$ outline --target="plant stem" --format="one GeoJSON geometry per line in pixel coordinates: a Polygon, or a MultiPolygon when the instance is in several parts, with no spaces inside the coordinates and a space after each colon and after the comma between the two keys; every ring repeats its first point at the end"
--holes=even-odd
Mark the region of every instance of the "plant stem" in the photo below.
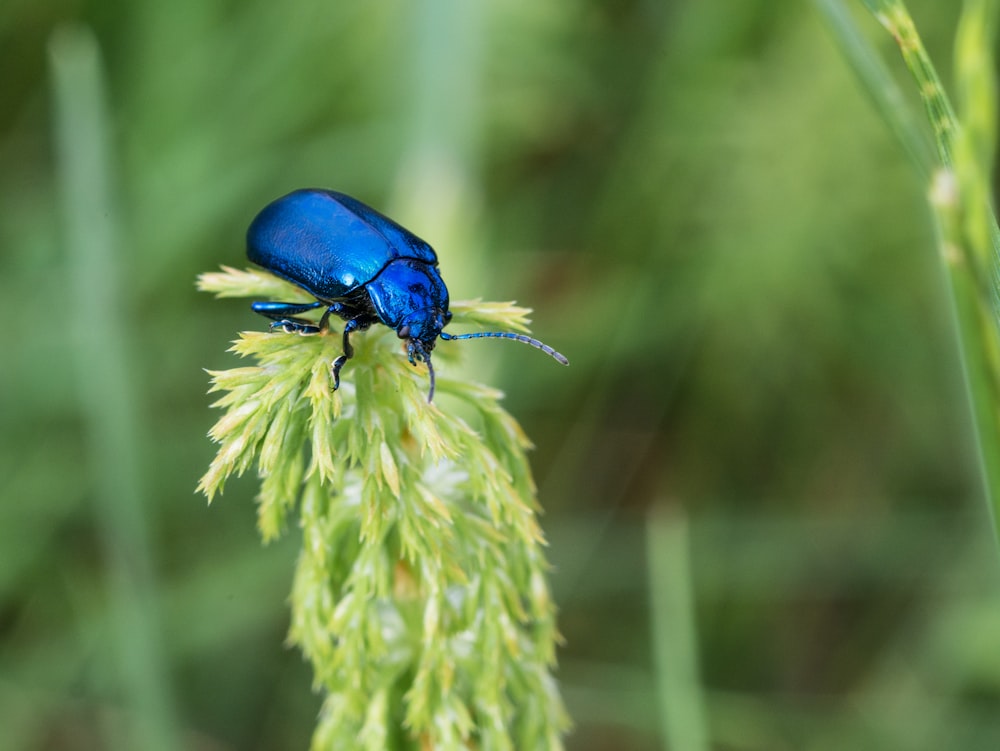
{"type": "Polygon", "coordinates": [[[149,526],[144,514],[146,495],[139,467],[140,432],[124,312],[120,303],[126,296],[119,275],[117,230],[111,197],[112,167],[98,46],[93,36],[85,29],[61,29],[52,37],[50,49],[57,131],[58,175],[62,196],[69,274],[69,299],[73,300],[75,372],[91,457],[95,521],[102,534],[113,631],[110,642],[117,659],[122,700],[128,711],[128,731],[123,737],[109,729],[110,745],[124,749],[140,748],[161,751],[178,748],[177,733],[159,633],[149,526]]]}
{"type": "Polygon", "coordinates": [[[707,751],[710,747],[706,729],[704,705],[698,673],[696,622],[691,584],[688,526],[681,512],[671,509],[653,508],[647,523],[647,549],[650,584],[652,642],[654,647],[663,743],[666,748],[690,751],[707,751]]]}
{"type": "MultiPolygon", "coordinates": [[[[961,109],[956,114],[903,0],[863,0],[865,5],[894,38],[921,97],[932,132],[940,166],[933,170],[928,193],[938,228],[939,252],[951,292],[961,356],[976,434],[983,482],[996,537],[1000,541],[1000,282],[1000,230],[991,208],[989,172],[995,120],[991,46],[995,3],[990,0],[968,0],[964,6],[956,42],[956,53],[961,109]]],[[[860,76],[878,100],[892,104],[879,109],[896,134],[901,134],[911,154],[916,153],[916,137],[909,124],[909,111],[877,75],[860,76]]],[[[825,15],[837,21],[831,28],[847,49],[861,38],[842,11],[825,15]]],[[[821,7],[832,6],[832,0],[817,0],[821,7]]],[[[917,166],[924,177],[926,169],[918,157],[917,166]]]]}

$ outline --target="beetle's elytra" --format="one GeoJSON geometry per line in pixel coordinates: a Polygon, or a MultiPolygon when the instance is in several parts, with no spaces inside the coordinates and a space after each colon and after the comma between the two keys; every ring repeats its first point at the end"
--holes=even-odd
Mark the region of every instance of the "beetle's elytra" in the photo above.
{"type": "Polygon", "coordinates": [[[335,389],[339,387],[341,367],[354,355],[348,336],[379,322],[391,328],[406,342],[409,362],[427,362],[431,380],[428,402],[434,395],[434,374],[430,357],[437,339],[452,340],[488,337],[513,339],[541,349],[562,364],[569,364],[564,356],[536,339],[512,332],[484,332],[453,336],[442,331],[451,319],[448,291],[439,273],[437,257],[430,245],[376,210],[345,194],[323,189],[300,189],[280,198],[265,207],[252,221],[247,234],[248,260],[307,291],[316,298],[316,303],[254,302],[251,309],[272,320],[271,328],[311,335],[325,328],[332,313],[346,321],[343,330],[343,353],[331,363],[335,389]],[[305,311],[326,308],[318,322],[296,317],[305,311]]]}

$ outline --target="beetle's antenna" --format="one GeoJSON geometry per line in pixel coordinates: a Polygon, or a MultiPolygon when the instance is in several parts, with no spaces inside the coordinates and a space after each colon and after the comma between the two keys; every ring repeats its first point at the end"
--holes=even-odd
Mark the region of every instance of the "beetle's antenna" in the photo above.
{"type": "Polygon", "coordinates": [[[424,360],[429,370],[430,384],[430,388],[428,396],[428,405],[432,402],[435,391],[435,372],[431,362],[430,354],[426,354],[424,360]]]}
{"type": "Polygon", "coordinates": [[[552,357],[562,365],[569,365],[568,359],[563,355],[549,346],[536,339],[520,334],[509,332],[482,332],[453,335],[443,332],[441,332],[439,337],[445,340],[455,340],[481,338],[504,338],[519,341],[541,350],[552,357]]]}

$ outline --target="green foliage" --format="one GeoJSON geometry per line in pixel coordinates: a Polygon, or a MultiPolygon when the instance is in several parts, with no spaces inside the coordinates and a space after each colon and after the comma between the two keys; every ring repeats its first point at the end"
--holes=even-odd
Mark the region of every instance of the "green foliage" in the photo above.
{"type": "MultiPolygon", "coordinates": [[[[956,33],[955,54],[961,112],[956,113],[904,0],[865,0],[865,4],[896,42],[924,105],[939,159],[927,190],[938,228],[939,253],[951,289],[959,339],[978,442],[979,455],[996,536],[1000,540],[1000,230],[992,210],[991,170],[996,116],[995,80],[992,51],[996,5],[992,0],[966,0],[956,33]]],[[[912,156],[920,153],[905,104],[887,86],[884,77],[872,75],[874,56],[867,56],[864,64],[855,66],[877,101],[894,103],[879,109],[912,156]]],[[[830,24],[849,51],[855,37],[848,24],[830,24]]],[[[917,163],[925,177],[925,164],[917,163]]]]}
{"type": "MultiPolygon", "coordinates": [[[[344,190],[384,209],[434,245],[453,295],[530,299],[542,338],[573,354],[573,369],[557,368],[526,346],[441,343],[434,357],[466,353],[460,370],[498,388],[540,450],[529,455],[544,503],[552,598],[559,603],[559,685],[578,730],[565,743],[576,751],[656,748],[699,728],[691,702],[704,706],[703,739],[713,749],[995,750],[1000,747],[1000,618],[995,543],[981,502],[976,453],[927,193],[940,164],[924,106],[892,38],[858,0],[815,0],[852,35],[839,49],[812,5],[795,0],[599,3],[441,0],[338,3],[327,0],[44,3],[0,1],[0,314],[7,326],[0,376],[0,751],[58,751],[213,748],[294,751],[307,748],[321,703],[300,650],[283,648],[302,511],[282,510],[284,534],[262,549],[254,521],[256,459],[209,509],[190,492],[213,458],[205,371],[253,365],[218,346],[228,332],[266,327],[241,301],[223,305],[190,286],[197,272],[243,258],[243,235],[254,212],[278,194],[310,184],[344,190]],[[65,25],[90,28],[103,71],[106,114],[99,125],[62,107],[63,95],[86,102],[88,86],[56,84],[43,62],[65,25]],[[689,561],[668,545],[648,507],[668,505],[688,519],[689,561]],[[74,200],[64,203],[60,177],[76,166],[74,200]]],[[[988,76],[992,38],[957,1],[906,0],[927,51],[966,131],[969,103],[991,114],[980,85],[967,101],[964,82],[988,76]]],[[[970,207],[954,174],[938,184],[962,238],[970,207]]],[[[446,394],[437,406],[477,427],[475,409],[446,394]]],[[[371,716],[403,706],[397,691],[372,696],[371,716]]],[[[427,378],[407,365],[424,399],[427,378]]]]}
{"type": "MultiPolygon", "coordinates": [[[[444,408],[426,402],[427,370],[410,366],[393,331],[378,325],[356,339],[356,351],[339,390],[333,391],[329,365],[340,352],[341,336],[243,332],[232,350],[257,365],[212,372],[213,390],[224,393],[214,404],[226,412],[209,433],[220,449],[198,488],[211,500],[229,478],[255,466],[261,481],[257,519],[263,539],[274,540],[285,529],[290,512],[298,510],[303,539],[291,599],[291,639],[307,657],[325,697],[312,748],[415,748],[558,749],[568,722],[550,669],[555,665],[555,609],[549,593],[534,488],[525,452],[531,445],[515,420],[500,407],[500,392],[462,379],[439,377],[437,395],[444,408]]],[[[301,292],[263,272],[227,270],[201,276],[199,287],[223,297],[247,296],[295,299],[301,292]]],[[[456,324],[471,322],[524,330],[528,311],[509,304],[454,303],[456,324]]],[[[446,345],[436,355],[451,358],[446,345]]]]}

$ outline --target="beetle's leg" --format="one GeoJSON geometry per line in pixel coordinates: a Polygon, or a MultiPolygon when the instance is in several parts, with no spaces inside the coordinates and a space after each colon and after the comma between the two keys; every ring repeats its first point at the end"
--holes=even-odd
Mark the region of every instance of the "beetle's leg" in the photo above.
{"type": "Polygon", "coordinates": [[[252,303],[251,309],[257,313],[272,320],[270,326],[271,330],[280,328],[289,333],[315,334],[319,332],[328,314],[324,314],[324,318],[320,325],[310,320],[293,317],[297,314],[321,307],[325,304],[317,301],[310,303],[258,302],[252,303]]]}
{"type": "Polygon", "coordinates": [[[345,307],[342,303],[336,302],[328,305],[327,309],[324,312],[318,323],[320,329],[326,328],[328,324],[328,320],[332,313],[342,317],[345,307]]]}
{"type": "Polygon", "coordinates": [[[344,327],[342,340],[343,344],[343,353],[332,362],[331,371],[334,381],[334,390],[338,390],[340,383],[340,372],[344,364],[354,355],[354,351],[349,339],[350,333],[365,327],[363,324],[363,319],[358,318],[347,321],[344,327]]]}

